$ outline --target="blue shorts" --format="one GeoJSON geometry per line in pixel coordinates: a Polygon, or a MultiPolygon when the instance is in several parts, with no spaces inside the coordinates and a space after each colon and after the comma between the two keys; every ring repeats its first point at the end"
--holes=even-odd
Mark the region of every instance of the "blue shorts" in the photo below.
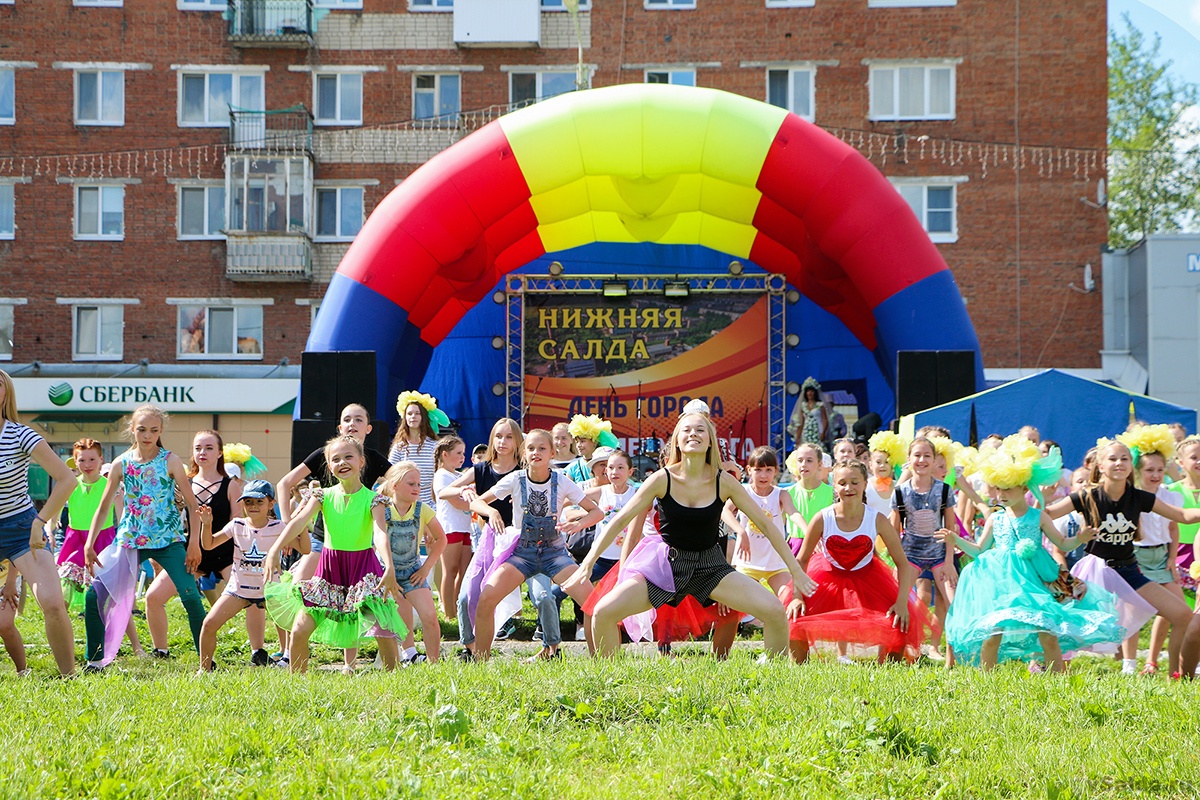
{"type": "Polygon", "coordinates": [[[578,567],[577,563],[570,555],[566,548],[565,540],[560,536],[544,544],[520,544],[506,562],[521,571],[523,578],[527,579],[537,574],[544,574],[552,578],[564,569],[578,567]]]}
{"type": "Polygon", "coordinates": [[[249,598],[241,596],[231,591],[226,590],[223,594],[230,596],[243,601],[253,607],[264,609],[266,608],[266,603],[265,598],[249,598]]]}
{"type": "Polygon", "coordinates": [[[1153,582],[1142,573],[1135,560],[1131,558],[1132,564],[1123,564],[1119,567],[1112,562],[1107,562],[1110,567],[1135,591],[1153,582]]]}
{"type": "Polygon", "coordinates": [[[318,538],[316,534],[310,531],[311,553],[314,554],[319,554],[323,549],[323,538],[318,538]]]}
{"type": "Polygon", "coordinates": [[[431,589],[431,585],[428,577],[420,584],[414,584],[410,581],[412,575],[422,566],[421,560],[413,560],[402,563],[394,563],[395,574],[397,583],[402,593],[407,594],[412,591],[422,589],[431,589]]]}
{"type": "Polygon", "coordinates": [[[31,551],[30,543],[31,529],[37,515],[37,511],[31,508],[0,519],[0,560],[6,559],[12,561],[31,551]]]}

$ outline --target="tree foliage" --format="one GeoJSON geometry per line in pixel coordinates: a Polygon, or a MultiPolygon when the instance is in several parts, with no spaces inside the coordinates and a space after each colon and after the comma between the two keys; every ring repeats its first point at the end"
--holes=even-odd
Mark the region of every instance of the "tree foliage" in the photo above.
{"type": "Polygon", "coordinates": [[[1124,31],[1110,30],[1109,48],[1108,194],[1109,244],[1117,249],[1131,246],[1150,233],[1180,231],[1200,208],[1200,125],[1196,124],[1198,92],[1195,85],[1177,80],[1169,71],[1172,61],[1160,57],[1160,38],[1156,35],[1151,43],[1131,22],[1128,15],[1123,15],[1124,31]]]}

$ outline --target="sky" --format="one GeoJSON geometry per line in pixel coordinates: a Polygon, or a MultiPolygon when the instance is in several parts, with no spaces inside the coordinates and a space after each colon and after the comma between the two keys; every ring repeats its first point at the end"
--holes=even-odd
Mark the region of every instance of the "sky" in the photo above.
{"type": "Polygon", "coordinates": [[[1120,30],[1123,26],[1122,15],[1128,12],[1131,22],[1149,38],[1156,34],[1161,37],[1161,55],[1173,62],[1171,71],[1179,78],[1200,86],[1200,0],[1108,0],[1109,27],[1120,30]]]}

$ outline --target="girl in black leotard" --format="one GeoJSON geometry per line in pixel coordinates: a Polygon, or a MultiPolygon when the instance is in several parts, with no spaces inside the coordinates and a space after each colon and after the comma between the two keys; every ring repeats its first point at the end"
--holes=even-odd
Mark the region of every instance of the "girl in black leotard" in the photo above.
{"type": "Polygon", "coordinates": [[[689,594],[705,605],[719,602],[760,619],[764,625],[764,643],[769,653],[782,654],[788,646],[788,630],[783,607],[774,595],[752,579],[731,569],[718,541],[720,513],[726,499],[732,501],[766,535],[787,566],[797,587],[807,596],[816,585],[802,572],[779,530],[733,477],[720,471],[720,457],[713,422],[698,413],[682,415],[670,439],[665,468],[654,473],[609,524],[603,536],[598,537],[572,582],[589,576],[596,560],[618,533],[659,499],[660,525],[670,576],[657,576],[659,584],[639,573],[626,576],[596,605],[593,623],[598,654],[611,655],[620,646],[618,623],[626,617],[663,605],[676,605],[689,594]],[[660,585],[673,581],[674,587],[660,585]]]}

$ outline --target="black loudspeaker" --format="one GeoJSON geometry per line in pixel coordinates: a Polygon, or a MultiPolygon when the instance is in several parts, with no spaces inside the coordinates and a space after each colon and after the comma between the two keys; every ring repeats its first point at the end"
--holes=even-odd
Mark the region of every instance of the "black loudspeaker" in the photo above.
{"type": "Polygon", "coordinates": [[[300,418],[308,420],[328,420],[335,424],[342,408],[351,403],[358,403],[366,407],[369,417],[374,418],[377,386],[375,351],[341,351],[325,352],[307,351],[302,354],[300,397],[300,418]]]}
{"type": "Polygon", "coordinates": [[[965,397],[975,393],[975,353],[971,351],[898,351],[897,356],[897,416],[904,416],[965,397]]]}
{"type": "Polygon", "coordinates": [[[292,426],[291,463],[293,467],[299,465],[315,450],[323,446],[330,438],[336,434],[336,421],[332,419],[328,420],[320,419],[295,419],[292,426]]]}

